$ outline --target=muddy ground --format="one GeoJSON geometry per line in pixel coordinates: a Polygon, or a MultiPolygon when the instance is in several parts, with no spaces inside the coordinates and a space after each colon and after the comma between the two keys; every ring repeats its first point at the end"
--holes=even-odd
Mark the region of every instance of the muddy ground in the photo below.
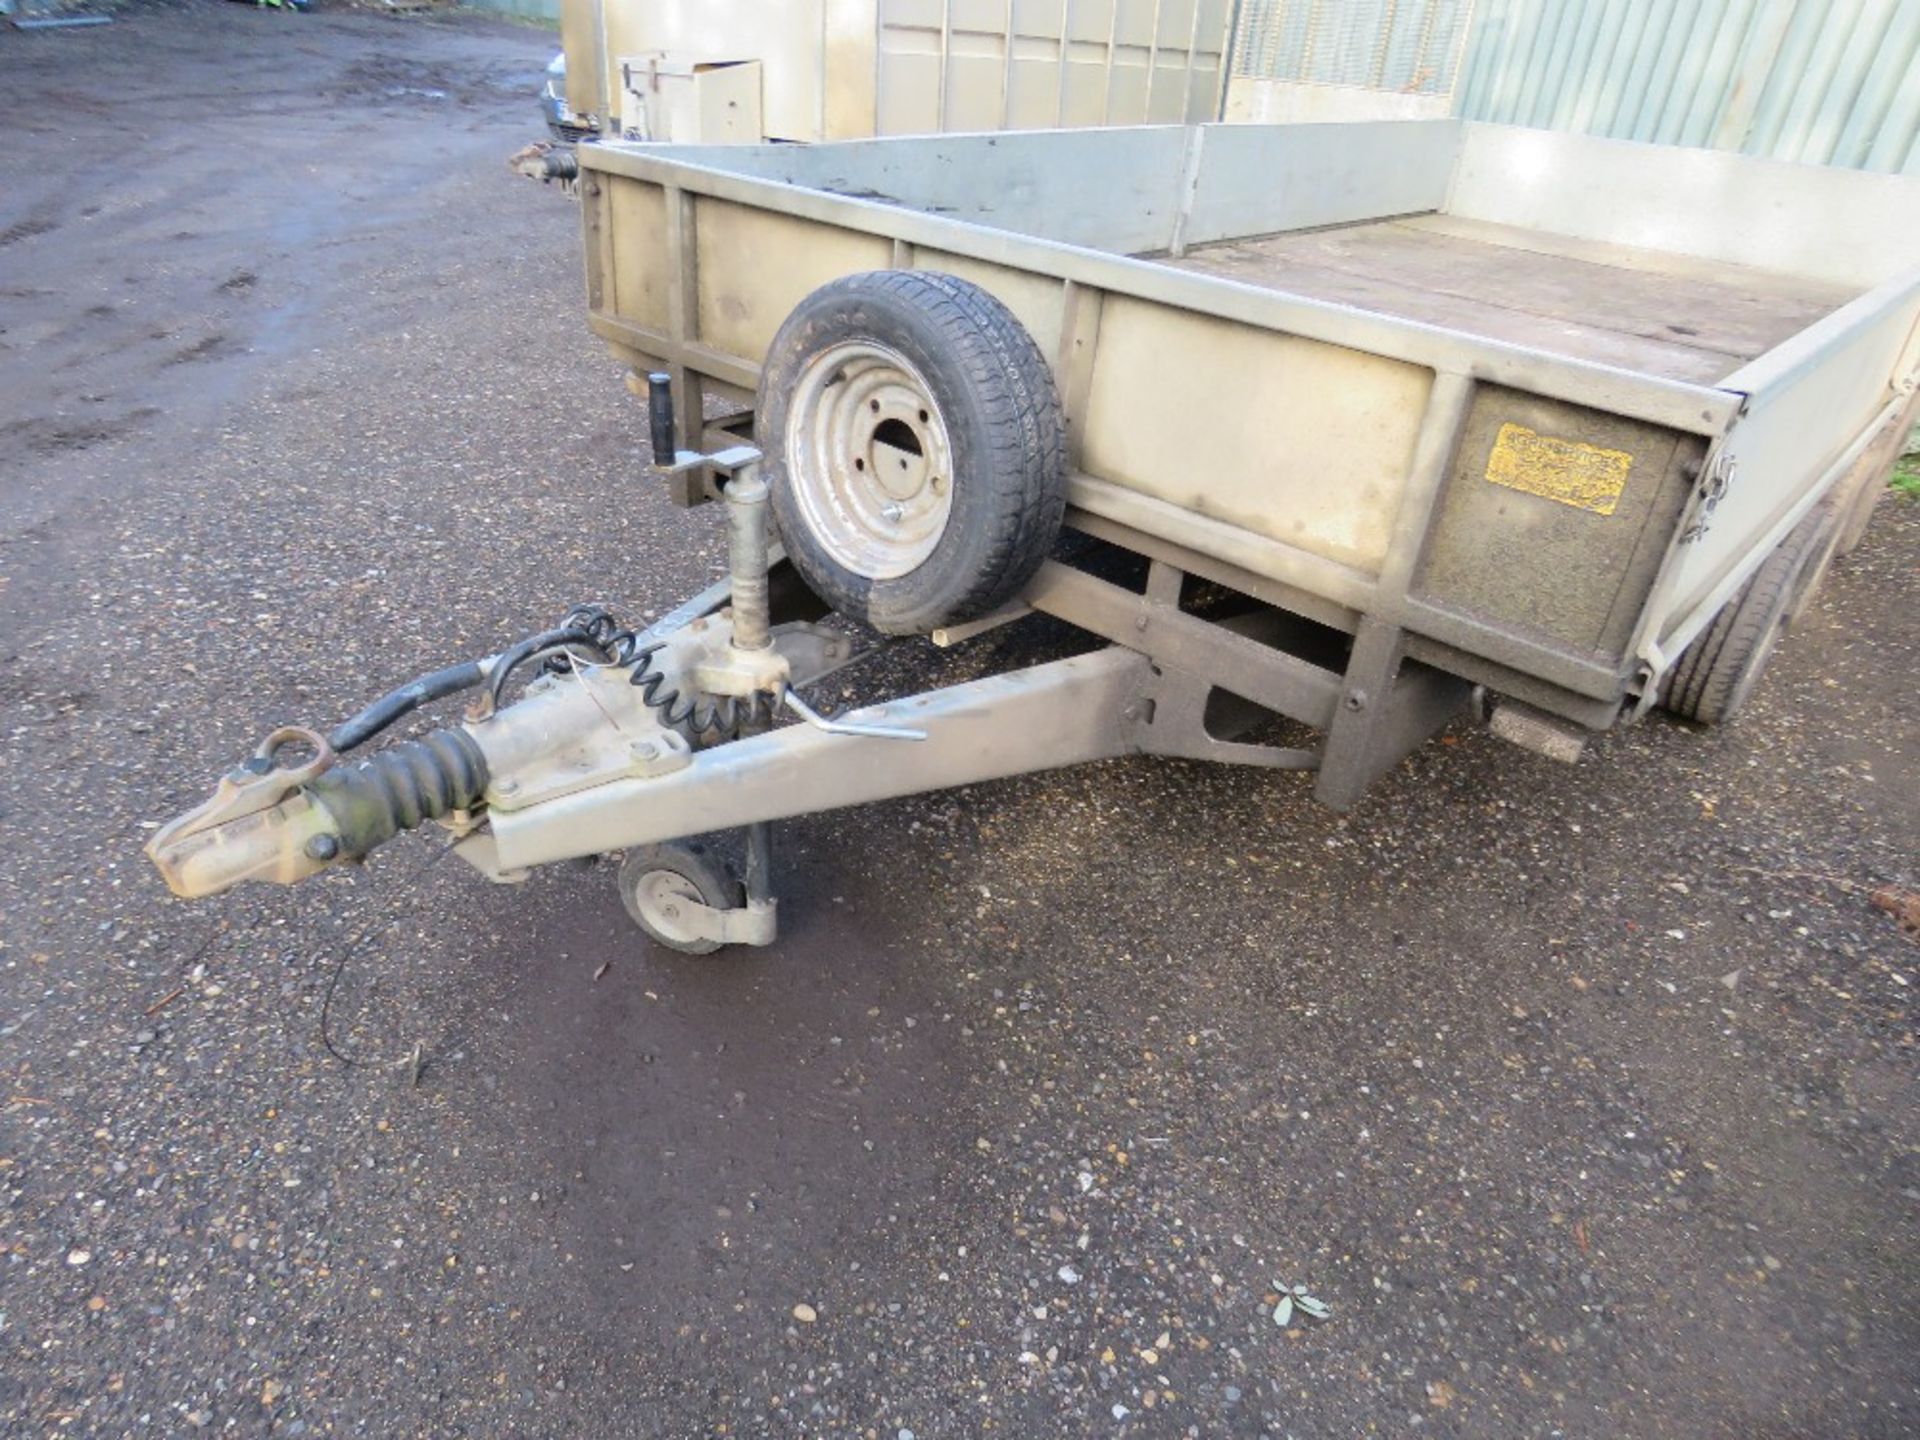
{"type": "MultiPolygon", "coordinates": [[[[502,157],[538,132],[533,92],[552,37],[496,23],[199,4],[147,7],[105,28],[0,37],[9,144],[0,151],[0,1431],[10,1435],[945,1436],[1887,1436],[1920,1426],[1915,950],[1865,892],[1920,879],[1920,755],[1911,708],[1920,626],[1920,506],[1889,501],[1737,726],[1714,734],[1659,721],[1606,738],[1569,770],[1465,730],[1415,756],[1345,820],[1313,807],[1299,778],[1136,760],[782,826],[784,940],[769,952],[699,961],[651,950],[626,923],[607,872],[566,866],[499,890],[403,841],[358,875],[190,905],[170,901],[138,847],[274,722],[329,722],[396,681],[539,627],[577,598],[659,611],[717,571],[718,516],[674,510],[643,474],[643,419],[583,322],[572,204],[506,172],[502,157]],[[1276,1326],[1275,1284],[1307,1284],[1332,1316],[1276,1326]]],[[[911,646],[882,671],[921,684],[942,672],[911,646]]]]}

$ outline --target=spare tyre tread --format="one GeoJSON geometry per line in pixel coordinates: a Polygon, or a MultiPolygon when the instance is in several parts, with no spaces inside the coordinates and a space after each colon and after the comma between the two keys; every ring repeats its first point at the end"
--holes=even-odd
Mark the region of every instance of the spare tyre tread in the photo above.
{"type": "Polygon", "coordinates": [[[968,618],[999,606],[1034,573],[1057,537],[1065,511],[1065,484],[1047,484],[1044,477],[1065,475],[1064,427],[1051,374],[1033,341],[1023,331],[1008,333],[1003,321],[1014,317],[983,290],[938,272],[898,272],[917,276],[949,296],[952,304],[974,324],[1000,364],[982,367],[978,354],[968,358],[977,378],[1004,378],[1013,394],[1022,440],[1004,434],[996,437],[996,468],[1003,459],[1009,469],[1022,468],[1022,457],[1031,451],[1038,457],[1039,479],[1026,495],[1005,495],[997,517],[995,554],[1000,578],[977,603],[973,613],[953,619],[968,618]],[[1039,361],[1039,385],[1026,362],[1028,354],[1039,361]]]}
{"type": "MultiPolygon", "coordinates": [[[[943,361],[954,368],[984,415],[985,450],[976,467],[993,482],[975,522],[984,527],[984,543],[976,564],[945,592],[900,603],[896,588],[849,574],[831,562],[802,530],[783,488],[784,464],[773,466],[776,510],[791,556],[811,586],[830,605],[887,633],[926,633],[939,626],[975,618],[1003,604],[1031,578],[1057,537],[1065,511],[1065,427],[1051,372],[1036,343],[1001,302],[975,284],[935,271],[866,272],[829,283],[805,299],[774,341],[763,377],[761,413],[769,413],[768,383],[789,360],[788,330],[824,295],[834,300],[878,292],[916,308],[940,338],[943,361]]],[[[782,437],[763,432],[761,445],[771,456],[782,437]]]]}

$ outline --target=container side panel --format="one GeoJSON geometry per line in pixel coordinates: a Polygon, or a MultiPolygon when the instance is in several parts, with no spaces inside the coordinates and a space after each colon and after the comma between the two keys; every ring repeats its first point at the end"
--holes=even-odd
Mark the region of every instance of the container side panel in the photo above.
{"type": "Polygon", "coordinates": [[[1074,43],[1069,45],[1064,82],[1062,124],[1070,126],[1096,126],[1105,124],[1109,108],[1110,71],[1104,46],[1074,43]]]}
{"type": "Polygon", "coordinates": [[[1115,46],[1109,67],[1104,117],[1102,123],[1113,125],[1132,125],[1148,123],[1149,75],[1147,66],[1152,53],[1148,47],[1115,46]]]}
{"type": "Polygon", "coordinates": [[[1015,37],[1017,50],[1028,42],[1040,42],[1056,46],[1065,35],[1067,0],[1010,0],[1010,33],[1015,37]]]}
{"type": "Polygon", "coordinates": [[[982,131],[1000,128],[1000,117],[1003,112],[1003,87],[1006,71],[1004,58],[996,53],[983,54],[973,53],[957,47],[949,52],[946,81],[946,119],[944,128],[959,131],[982,131]]]}
{"type": "MultiPolygon", "coordinates": [[[[611,72],[609,92],[616,97],[622,92],[620,65],[628,57],[664,52],[696,61],[762,60],[764,69],[763,120],[768,137],[812,142],[830,137],[823,131],[825,0],[786,0],[772,7],[755,0],[604,0],[605,57],[611,72]]],[[[858,133],[872,133],[870,117],[858,133]]],[[[863,57],[860,68],[871,69],[871,60],[863,57]]]]}
{"type": "Polygon", "coordinates": [[[616,317],[663,332],[668,327],[669,265],[667,254],[664,190],[660,186],[609,176],[602,179],[606,202],[611,281],[607,294],[616,317]]]}
{"type": "Polygon", "coordinates": [[[1218,116],[1220,104],[1220,72],[1217,61],[1200,60],[1192,67],[1184,119],[1189,123],[1201,123],[1215,120],[1218,116]]]}
{"type": "Polygon", "coordinates": [[[562,43],[567,57],[566,97],[568,105],[576,114],[591,115],[605,123],[608,118],[609,83],[616,85],[611,94],[618,95],[617,82],[605,52],[605,36],[600,24],[599,7],[593,0],[561,0],[560,14],[562,43]]]}
{"type": "Polygon", "coordinates": [[[1214,118],[1229,0],[879,0],[877,25],[879,134],[1186,122],[1214,118]]]}
{"type": "Polygon", "coordinates": [[[1147,119],[1152,123],[1183,123],[1186,117],[1187,106],[1185,89],[1188,71],[1184,53],[1161,51],[1156,54],[1151,72],[1147,119]]]}
{"type": "Polygon", "coordinates": [[[1013,43],[1013,54],[1008,67],[1005,123],[1008,128],[1024,130],[1049,128],[1059,123],[1061,60],[1061,44],[1057,36],[1049,37],[1015,35],[1013,43]]]}
{"type": "Polygon", "coordinates": [[[943,0],[880,0],[877,41],[877,134],[906,135],[939,131],[942,95],[945,47],[943,0]]]}
{"type": "Polygon", "coordinates": [[[652,54],[696,62],[760,60],[764,65],[762,110],[768,138],[812,142],[873,136],[1213,118],[1230,0],[779,0],[600,0],[567,0],[571,83],[581,109],[599,111],[585,96],[623,93],[621,61],[652,54]]]}
{"type": "Polygon", "coordinates": [[[1000,129],[1004,123],[1009,40],[1006,27],[1007,9],[1004,0],[949,0],[942,130],[976,131],[1000,129]]]}
{"type": "Polygon", "coordinates": [[[698,338],[713,349],[759,362],[779,327],[802,298],[827,281],[852,273],[890,267],[892,243],[882,238],[699,196],[695,205],[698,338]]]}
{"type": "Polygon", "coordinates": [[[1159,0],[1112,0],[1112,39],[1114,44],[1144,51],[1150,50],[1154,43],[1159,0]]]}
{"type": "Polygon", "coordinates": [[[1185,235],[1190,244],[1438,210],[1444,206],[1460,132],[1456,121],[1365,122],[1270,128],[1227,125],[1208,127],[1185,235]]]}
{"type": "Polygon", "coordinates": [[[1764,161],[1711,151],[1645,145],[1569,134],[1473,124],[1466,126],[1448,209],[1463,217],[1773,270],[1864,290],[1914,266],[1920,225],[1920,187],[1900,177],[1764,161]]]}
{"type": "Polygon", "coordinates": [[[1352,567],[1375,573],[1385,559],[1433,374],[1422,367],[1113,294],[1103,310],[1089,396],[1084,446],[1086,469],[1126,487],[1352,567]]]}
{"type": "Polygon", "coordinates": [[[834,140],[871,136],[883,132],[879,120],[880,58],[877,52],[878,29],[875,0],[821,0],[822,8],[819,108],[823,139],[834,140]]]}

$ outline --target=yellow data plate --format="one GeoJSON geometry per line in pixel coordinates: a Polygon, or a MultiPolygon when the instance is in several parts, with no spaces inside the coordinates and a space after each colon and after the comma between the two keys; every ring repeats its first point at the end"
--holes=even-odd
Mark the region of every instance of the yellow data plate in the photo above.
{"type": "Polygon", "coordinates": [[[1519,424],[1507,423],[1500,428],[1485,473],[1487,481],[1601,515],[1613,515],[1625,487],[1633,458],[1631,453],[1543,435],[1519,424]]]}

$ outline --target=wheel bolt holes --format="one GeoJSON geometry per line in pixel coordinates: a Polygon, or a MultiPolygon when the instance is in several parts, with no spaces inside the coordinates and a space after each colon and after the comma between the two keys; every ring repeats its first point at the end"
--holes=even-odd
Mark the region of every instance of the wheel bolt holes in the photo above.
{"type": "Polygon", "coordinates": [[[864,458],[856,457],[854,460],[854,465],[857,471],[864,471],[866,467],[864,458]]]}

